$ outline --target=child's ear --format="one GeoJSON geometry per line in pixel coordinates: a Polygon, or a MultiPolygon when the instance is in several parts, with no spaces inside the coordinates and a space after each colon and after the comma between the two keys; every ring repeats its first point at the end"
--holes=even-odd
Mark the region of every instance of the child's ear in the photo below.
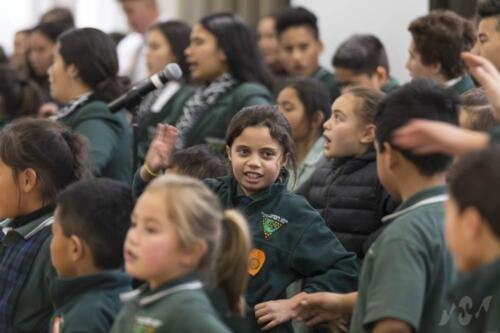
{"type": "Polygon", "coordinates": [[[362,132],[362,135],[360,139],[360,142],[364,144],[371,144],[374,142],[375,136],[375,125],[373,124],[370,124],[366,125],[362,132]]]}
{"type": "Polygon", "coordinates": [[[468,207],[462,212],[463,222],[465,225],[465,235],[468,240],[472,241],[477,242],[480,238],[481,233],[484,232],[484,227],[488,224],[485,224],[479,212],[476,208],[472,207],[468,207]]]}
{"type": "Polygon", "coordinates": [[[312,119],[311,126],[312,129],[316,129],[319,128],[321,132],[323,129],[322,124],[326,121],[324,113],[321,111],[317,110],[313,115],[312,119]]]}
{"type": "Polygon", "coordinates": [[[323,40],[318,40],[319,52],[320,53],[322,53],[324,50],[324,45],[322,41],[323,40]]]}
{"type": "Polygon", "coordinates": [[[35,170],[31,168],[26,168],[28,169],[23,170],[19,178],[19,182],[22,192],[27,193],[31,192],[36,186],[38,182],[38,178],[37,174],[35,170]]]}
{"type": "Polygon", "coordinates": [[[287,153],[283,155],[282,163],[282,167],[286,167],[288,163],[290,157],[290,153],[287,153]]]}
{"type": "Polygon", "coordinates": [[[429,67],[434,75],[438,75],[441,74],[442,70],[442,67],[440,63],[438,62],[435,63],[430,65],[429,66],[429,67]]]}
{"type": "Polygon", "coordinates": [[[72,79],[75,79],[79,77],[79,72],[77,68],[74,64],[71,64],[67,66],[67,70],[69,74],[72,79]]]}
{"type": "Polygon", "coordinates": [[[222,62],[226,62],[227,61],[227,57],[225,51],[221,48],[219,47],[218,51],[217,52],[218,57],[222,62]]]}
{"type": "Polygon", "coordinates": [[[377,80],[377,84],[378,84],[380,91],[389,81],[389,76],[387,71],[384,67],[380,66],[379,65],[376,69],[375,74],[377,80]]]}
{"type": "Polygon", "coordinates": [[[80,261],[80,260],[84,255],[85,249],[85,245],[81,238],[75,235],[71,235],[70,238],[70,251],[69,255],[71,260],[74,262],[80,261]]]}
{"type": "Polygon", "coordinates": [[[388,169],[393,170],[398,167],[398,166],[401,162],[401,157],[400,152],[393,148],[393,147],[390,143],[386,142],[384,142],[384,146],[385,152],[384,150],[383,158],[386,158],[386,165],[390,168],[388,169]]]}
{"type": "Polygon", "coordinates": [[[231,158],[231,147],[226,145],[226,153],[229,160],[229,161],[233,160],[231,158]]]}
{"type": "Polygon", "coordinates": [[[208,248],[208,246],[205,240],[199,240],[190,248],[185,250],[180,259],[182,265],[186,267],[193,267],[197,265],[205,254],[208,248]]]}

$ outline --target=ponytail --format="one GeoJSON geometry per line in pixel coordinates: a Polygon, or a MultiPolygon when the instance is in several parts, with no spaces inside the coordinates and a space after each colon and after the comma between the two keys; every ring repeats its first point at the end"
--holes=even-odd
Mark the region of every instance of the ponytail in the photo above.
{"type": "Polygon", "coordinates": [[[234,210],[227,210],[224,213],[220,246],[216,269],[217,279],[218,286],[223,289],[227,297],[230,310],[235,313],[244,314],[244,305],[242,296],[246,289],[248,277],[248,254],[250,250],[250,233],[246,221],[241,214],[234,210]]]}
{"type": "Polygon", "coordinates": [[[94,85],[89,82],[90,88],[94,91],[96,98],[108,102],[113,100],[119,97],[125,91],[129,84],[129,80],[124,77],[113,76],[115,77],[108,77],[94,85]]]}

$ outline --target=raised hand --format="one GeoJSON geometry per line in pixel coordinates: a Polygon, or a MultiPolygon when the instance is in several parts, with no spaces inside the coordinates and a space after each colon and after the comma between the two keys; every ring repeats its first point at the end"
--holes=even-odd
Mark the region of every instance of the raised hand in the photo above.
{"type": "Polygon", "coordinates": [[[162,124],[158,124],[156,130],[155,135],[150,145],[146,155],[145,162],[140,172],[141,178],[145,181],[149,181],[158,173],[168,168],[172,156],[175,150],[175,144],[177,136],[177,130],[174,126],[162,124]]]}

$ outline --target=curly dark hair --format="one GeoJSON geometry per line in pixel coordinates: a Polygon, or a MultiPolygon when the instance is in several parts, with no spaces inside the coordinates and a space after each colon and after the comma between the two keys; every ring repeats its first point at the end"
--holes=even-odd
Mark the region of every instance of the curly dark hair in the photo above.
{"type": "Polygon", "coordinates": [[[417,51],[421,56],[423,64],[428,65],[439,63],[441,66],[442,74],[448,79],[456,78],[466,73],[466,66],[461,57],[461,52],[468,51],[472,48],[476,41],[476,35],[473,23],[453,12],[448,10],[436,10],[411,22],[408,29],[412,35],[414,44],[417,51]]]}

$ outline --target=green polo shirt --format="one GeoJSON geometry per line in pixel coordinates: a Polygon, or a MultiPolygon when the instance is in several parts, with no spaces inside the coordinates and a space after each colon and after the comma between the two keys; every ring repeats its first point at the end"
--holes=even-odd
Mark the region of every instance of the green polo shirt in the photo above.
{"type": "Polygon", "coordinates": [[[414,331],[430,333],[443,331],[444,327],[439,325],[442,314],[447,307],[447,299],[446,292],[455,281],[457,274],[451,256],[446,248],[444,236],[444,213],[443,202],[447,198],[445,185],[428,189],[416,194],[401,204],[395,212],[387,217],[386,223],[390,223],[370,248],[364,260],[360,280],[358,299],[352,319],[350,332],[370,332],[376,322],[385,319],[398,319],[407,323],[414,331]]]}
{"type": "Polygon", "coordinates": [[[302,164],[297,167],[297,174],[295,177],[292,169],[290,172],[291,176],[287,186],[288,190],[293,191],[297,189],[309,179],[312,175],[315,169],[318,162],[323,155],[325,141],[323,137],[320,137],[311,148],[302,164]]]}
{"type": "MultiPolygon", "coordinates": [[[[15,303],[14,312],[12,323],[16,330],[15,332],[33,332],[45,322],[48,326],[53,310],[49,292],[49,287],[56,274],[51,262],[50,251],[51,234],[43,242],[34,260],[28,276],[22,285],[22,289],[15,303]]],[[[19,219],[13,220],[5,220],[0,223],[0,227],[6,235],[0,243],[0,256],[3,255],[5,246],[9,246],[9,242],[15,237],[29,238],[40,232],[49,228],[53,220],[53,206],[47,206],[28,215],[19,219]],[[8,228],[14,228],[7,232],[8,228]],[[19,228],[14,226],[20,224],[19,228]]]]}
{"type": "Polygon", "coordinates": [[[472,272],[463,275],[450,292],[450,297],[452,304],[446,316],[443,316],[443,322],[448,321],[456,321],[457,328],[453,332],[465,332],[469,333],[486,332],[500,332],[500,258],[472,272]]]}
{"type": "Polygon", "coordinates": [[[169,332],[190,333],[230,333],[229,329],[221,322],[216,313],[195,274],[190,274],[166,283],[153,290],[145,286],[126,295],[121,299],[128,300],[117,317],[111,329],[110,333],[133,333],[144,332],[165,333],[169,332]]]}

